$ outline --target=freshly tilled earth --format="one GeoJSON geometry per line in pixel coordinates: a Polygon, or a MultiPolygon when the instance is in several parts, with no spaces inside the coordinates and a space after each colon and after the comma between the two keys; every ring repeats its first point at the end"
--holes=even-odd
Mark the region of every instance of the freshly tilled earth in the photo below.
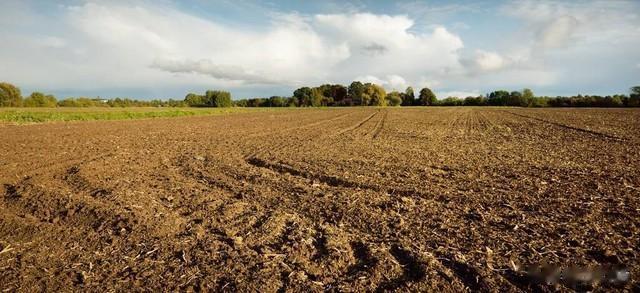
{"type": "Polygon", "coordinates": [[[560,266],[624,264],[631,270],[632,281],[619,286],[595,285],[595,290],[639,291],[640,197],[640,110],[476,108],[388,108],[300,109],[221,116],[125,121],[72,122],[29,125],[0,125],[0,290],[10,291],[114,291],[143,290],[166,291],[429,291],[569,291],[577,289],[568,284],[545,285],[514,269],[514,265],[548,263],[560,266]]]}

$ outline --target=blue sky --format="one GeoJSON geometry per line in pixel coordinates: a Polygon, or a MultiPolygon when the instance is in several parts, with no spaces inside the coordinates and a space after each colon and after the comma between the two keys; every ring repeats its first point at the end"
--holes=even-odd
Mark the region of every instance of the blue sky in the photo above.
{"type": "Polygon", "coordinates": [[[17,84],[26,95],[35,90],[52,93],[59,97],[78,96],[153,98],[183,98],[186,93],[217,89],[229,90],[237,98],[291,94],[296,87],[326,83],[347,84],[354,80],[380,83],[388,90],[404,90],[407,86],[432,88],[439,98],[483,94],[496,89],[518,90],[528,86],[538,95],[607,94],[626,93],[629,87],[640,84],[640,7],[640,1],[252,1],[245,0],[194,1],[21,1],[5,0],[0,3],[0,65],[0,80],[17,84]]]}

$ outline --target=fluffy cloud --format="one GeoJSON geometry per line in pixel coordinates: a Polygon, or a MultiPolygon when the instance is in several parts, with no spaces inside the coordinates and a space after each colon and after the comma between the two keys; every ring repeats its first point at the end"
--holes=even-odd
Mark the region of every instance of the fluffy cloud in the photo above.
{"type": "Polygon", "coordinates": [[[62,21],[54,31],[63,33],[44,37],[14,36],[19,39],[32,38],[32,42],[17,41],[0,55],[0,60],[12,60],[6,64],[17,67],[11,76],[4,75],[0,77],[17,83],[38,87],[90,87],[100,88],[121,87],[200,86],[231,88],[261,85],[277,85],[290,87],[328,82],[347,83],[361,76],[380,76],[383,80],[377,81],[392,89],[400,88],[419,81],[427,76],[439,75],[459,67],[458,52],[463,46],[462,40],[441,25],[423,33],[412,32],[413,20],[403,15],[380,15],[368,13],[302,15],[294,13],[274,13],[268,24],[260,28],[236,26],[187,14],[170,5],[142,3],[135,5],[122,5],[112,2],[89,2],[78,6],[59,7],[62,21]],[[31,68],[44,68],[42,75],[34,77],[31,68]],[[23,56],[43,56],[31,60],[23,56]],[[25,43],[33,45],[24,49],[25,43]]]}
{"type": "Polygon", "coordinates": [[[489,71],[493,71],[501,69],[507,65],[507,61],[499,54],[495,52],[490,52],[482,50],[476,50],[473,58],[467,59],[463,59],[462,63],[466,65],[468,70],[472,73],[479,73],[489,71]]]}
{"type": "MultiPolygon", "coordinates": [[[[615,88],[624,89],[634,82],[629,76],[631,69],[626,60],[635,56],[640,56],[635,48],[640,45],[640,18],[637,1],[515,1],[501,7],[504,14],[522,22],[523,26],[508,41],[511,46],[500,54],[512,57],[509,65],[518,71],[531,71],[536,78],[523,77],[532,84],[541,83],[544,88],[573,88],[583,92],[612,94],[603,88],[615,88]]],[[[577,90],[556,92],[558,94],[575,94],[577,90]]]]}
{"type": "Polygon", "coordinates": [[[463,46],[462,40],[442,26],[438,26],[428,32],[419,34],[410,31],[415,23],[406,16],[375,15],[368,13],[360,13],[349,15],[342,14],[322,15],[316,15],[311,23],[317,32],[333,42],[339,44],[345,44],[352,53],[350,57],[339,64],[332,74],[337,81],[345,81],[355,79],[356,77],[370,75],[380,77],[394,74],[402,77],[407,83],[416,83],[424,75],[438,75],[444,72],[460,67],[458,52],[463,46]]]}
{"type": "Polygon", "coordinates": [[[471,91],[446,91],[437,93],[437,98],[439,99],[443,99],[449,97],[457,97],[463,99],[467,97],[476,97],[482,95],[482,93],[478,90],[475,90],[471,91]]]}
{"type": "Polygon", "coordinates": [[[360,81],[364,83],[374,83],[382,86],[386,89],[391,91],[392,90],[403,91],[410,85],[402,76],[396,75],[388,75],[384,78],[379,78],[375,76],[369,75],[364,76],[359,76],[353,79],[360,81]]]}
{"type": "Polygon", "coordinates": [[[198,17],[170,1],[124,3],[119,1],[85,2],[72,6],[9,0],[0,10],[0,39],[4,40],[0,54],[0,78],[27,88],[58,92],[73,88],[81,92],[138,89],[141,97],[179,97],[187,91],[201,91],[207,88],[222,88],[252,95],[290,94],[296,86],[326,83],[348,83],[357,79],[379,83],[389,90],[428,86],[442,92],[473,88],[472,93],[500,88],[516,89],[526,86],[546,88],[561,84],[577,88],[602,80],[601,84],[629,87],[640,57],[637,49],[640,45],[640,20],[637,3],[621,1],[568,2],[556,1],[518,1],[502,6],[503,15],[490,14],[496,20],[508,19],[513,31],[505,30],[499,41],[467,42],[484,47],[466,47],[460,35],[449,30],[456,24],[443,25],[445,16],[460,13],[478,13],[465,19],[466,28],[461,34],[468,37],[475,34],[475,19],[482,19],[487,10],[477,8],[468,9],[466,5],[425,6],[420,2],[400,6],[402,14],[387,15],[361,12],[362,7],[341,13],[317,14],[301,14],[294,12],[263,12],[261,4],[244,5],[241,10],[256,9],[252,15],[260,15],[259,25],[243,19],[230,20],[220,16],[225,11],[198,17]]]}
{"type": "Polygon", "coordinates": [[[592,44],[596,42],[608,42],[616,39],[623,40],[640,36],[640,31],[638,27],[640,20],[637,10],[637,4],[632,1],[602,1],[580,2],[546,1],[528,1],[512,2],[502,7],[502,11],[507,15],[523,20],[527,26],[527,31],[533,34],[532,39],[535,44],[544,47],[564,47],[568,45],[592,44]]]}
{"type": "Polygon", "coordinates": [[[563,47],[575,41],[572,37],[580,22],[574,17],[569,15],[565,15],[552,20],[541,28],[537,36],[537,45],[541,46],[544,48],[552,48],[563,47]]]}
{"type": "Polygon", "coordinates": [[[173,73],[193,73],[209,75],[214,78],[223,80],[240,81],[255,84],[262,84],[281,83],[286,81],[270,78],[266,74],[248,70],[239,66],[214,64],[211,60],[204,59],[200,60],[173,59],[165,58],[158,58],[152,63],[151,67],[173,73]]]}

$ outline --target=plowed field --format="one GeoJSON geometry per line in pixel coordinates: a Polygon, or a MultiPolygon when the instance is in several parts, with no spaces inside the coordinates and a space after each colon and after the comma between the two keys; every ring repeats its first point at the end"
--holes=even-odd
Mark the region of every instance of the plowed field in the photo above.
{"type": "Polygon", "coordinates": [[[64,122],[29,125],[0,125],[0,289],[8,291],[135,290],[174,291],[390,291],[569,291],[571,286],[539,284],[514,270],[512,264],[547,262],[564,266],[594,264],[626,264],[635,279],[621,287],[597,286],[597,290],[639,290],[640,237],[640,110],[466,108],[362,108],[276,111],[219,116],[120,121],[64,122]]]}

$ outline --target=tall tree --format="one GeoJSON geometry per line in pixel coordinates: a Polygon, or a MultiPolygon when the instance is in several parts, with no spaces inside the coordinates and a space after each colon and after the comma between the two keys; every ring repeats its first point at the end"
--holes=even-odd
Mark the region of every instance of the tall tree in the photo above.
{"type": "Polygon", "coordinates": [[[312,89],[308,87],[303,87],[294,91],[293,95],[297,100],[297,104],[302,107],[307,107],[312,105],[312,89]]]}
{"type": "Polygon", "coordinates": [[[38,92],[33,92],[28,98],[24,100],[23,104],[27,107],[56,107],[57,103],[56,98],[52,95],[46,95],[42,93],[38,92]]]}
{"type": "Polygon", "coordinates": [[[350,101],[348,101],[348,90],[345,86],[338,84],[336,84],[331,86],[331,96],[333,100],[334,105],[350,105],[350,101]]]}
{"type": "Polygon", "coordinates": [[[506,106],[510,96],[510,92],[503,90],[498,90],[489,94],[487,101],[488,105],[495,106],[506,106]]]}
{"type": "Polygon", "coordinates": [[[192,93],[190,93],[186,95],[184,101],[188,106],[193,107],[200,107],[205,106],[204,98],[203,96],[192,93]]]}
{"type": "Polygon", "coordinates": [[[316,107],[323,106],[327,106],[322,104],[325,102],[325,97],[322,92],[321,88],[317,87],[311,89],[311,106],[316,107]]]}
{"type": "Polygon", "coordinates": [[[278,96],[271,96],[268,101],[269,107],[284,107],[285,105],[285,98],[278,96]]]}
{"type": "Polygon", "coordinates": [[[4,82],[0,82],[0,107],[16,107],[21,106],[22,102],[22,98],[21,93],[19,88],[12,84],[4,82]]]}
{"type": "Polygon", "coordinates": [[[428,106],[436,105],[437,101],[435,94],[431,91],[431,89],[424,87],[426,88],[421,89],[419,97],[419,105],[428,106]]]}
{"type": "Polygon", "coordinates": [[[400,92],[394,91],[386,95],[386,99],[387,105],[392,106],[397,106],[401,105],[403,101],[402,99],[402,95],[400,92]]]}
{"type": "Polygon", "coordinates": [[[507,104],[509,106],[522,106],[522,101],[523,101],[522,97],[522,93],[518,91],[513,91],[509,94],[506,105],[507,104]]]}
{"type": "Polygon", "coordinates": [[[635,86],[630,89],[630,94],[628,104],[628,106],[633,107],[640,107],[640,86],[635,86]]]}
{"type": "Polygon", "coordinates": [[[535,98],[532,90],[527,88],[524,88],[522,92],[522,96],[523,102],[522,100],[521,106],[525,106],[529,107],[533,105],[535,98]]]}
{"type": "Polygon", "coordinates": [[[363,96],[365,88],[364,84],[358,81],[353,81],[348,88],[348,95],[354,105],[368,105],[364,103],[363,102],[363,96]]]}
{"type": "Polygon", "coordinates": [[[381,86],[374,84],[370,83],[366,83],[364,92],[362,96],[362,105],[364,106],[368,105],[375,106],[386,106],[386,101],[385,99],[386,95],[386,91],[381,86]]]}
{"type": "Polygon", "coordinates": [[[405,93],[401,96],[402,98],[402,106],[410,106],[415,104],[415,97],[414,90],[410,85],[405,91],[405,93]]]}
{"type": "Polygon", "coordinates": [[[207,90],[205,96],[205,102],[207,106],[214,107],[230,107],[233,105],[230,92],[225,91],[211,90],[207,90]]]}

